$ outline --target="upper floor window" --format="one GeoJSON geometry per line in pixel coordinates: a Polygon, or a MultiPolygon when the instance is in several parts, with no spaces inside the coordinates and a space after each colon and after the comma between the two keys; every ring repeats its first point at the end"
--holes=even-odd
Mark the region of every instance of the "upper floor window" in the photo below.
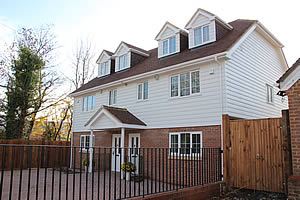
{"type": "Polygon", "coordinates": [[[163,41],[163,55],[166,55],[171,54],[175,52],[176,52],[176,37],[172,37],[163,41]]]}
{"type": "Polygon", "coordinates": [[[273,103],[274,101],[274,90],[272,86],[268,85],[267,86],[267,102],[269,103],[273,103]]]}
{"type": "Polygon", "coordinates": [[[117,90],[110,90],[109,93],[109,105],[115,105],[117,102],[117,90]]]}
{"type": "Polygon", "coordinates": [[[119,70],[121,70],[129,67],[128,59],[128,55],[126,54],[119,57],[119,70]]]}
{"type": "Polygon", "coordinates": [[[109,74],[109,62],[107,61],[108,62],[101,63],[99,67],[100,67],[99,70],[99,75],[102,76],[109,74]]]}
{"type": "Polygon", "coordinates": [[[203,26],[198,28],[194,30],[194,45],[196,46],[206,42],[209,41],[209,25],[205,25],[207,26],[203,26]]]}
{"type": "Polygon", "coordinates": [[[170,133],[169,138],[169,146],[171,154],[176,155],[182,154],[186,155],[190,155],[193,154],[197,156],[201,156],[202,144],[202,133],[200,132],[194,132],[188,133],[190,132],[186,132],[182,133],[170,133]]]}
{"type": "Polygon", "coordinates": [[[84,112],[94,110],[95,104],[95,96],[86,96],[84,97],[83,98],[82,111],[84,112]]]}
{"type": "Polygon", "coordinates": [[[144,100],[148,99],[148,82],[145,82],[138,85],[138,90],[137,99],[140,100],[144,100]]]}
{"type": "Polygon", "coordinates": [[[182,96],[188,96],[192,94],[200,93],[200,72],[198,71],[194,71],[192,72],[185,72],[171,77],[171,86],[170,91],[171,89],[171,97],[182,96]]]}

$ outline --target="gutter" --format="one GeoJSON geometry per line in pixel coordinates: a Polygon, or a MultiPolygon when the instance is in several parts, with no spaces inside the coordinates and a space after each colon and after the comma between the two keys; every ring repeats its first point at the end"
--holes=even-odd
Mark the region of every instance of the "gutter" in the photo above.
{"type": "Polygon", "coordinates": [[[104,89],[122,84],[126,82],[130,82],[141,79],[150,77],[159,73],[165,73],[173,71],[178,70],[178,68],[182,67],[181,69],[186,67],[190,67],[192,65],[199,64],[211,61],[215,61],[215,57],[222,58],[227,58],[227,52],[228,51],[224,52],[205,57],[197,59],[174,65],[160,69],[132,76],[119,80],[105,84],[74,93],[72,93],[68,96],[72,97],[76,97],[87,93],[94,92],[101,89],[104,89]]]}

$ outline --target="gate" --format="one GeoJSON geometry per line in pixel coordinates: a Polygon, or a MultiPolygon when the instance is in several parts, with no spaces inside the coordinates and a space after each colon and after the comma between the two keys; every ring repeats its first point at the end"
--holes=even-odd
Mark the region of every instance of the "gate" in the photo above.
{"type": "Polygon", "coordinates": [[[288,111],[283,111],[283,118],[256,119],[252,120],[231,120],[227,114],[223,116],[224,151],[224,180],[228,186],[273,192],[287,193],[287,179],[291,172],[290,146],[290,142],[288,122],[288,111]]]}

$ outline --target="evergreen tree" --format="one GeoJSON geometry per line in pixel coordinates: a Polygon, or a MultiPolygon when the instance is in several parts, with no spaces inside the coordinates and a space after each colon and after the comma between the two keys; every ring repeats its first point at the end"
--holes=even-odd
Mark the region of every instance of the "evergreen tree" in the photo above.
{"type": "Polygon", "coordinates": [[[25,132],[26,120],[30,115],[35,104],[38,88],[40,84],[41,72],[42,68],[46,63],[32,50],[26,47],[21,47],[18,52],[17,59],[13,60],[11,68],[12,74],[9,80],[6,95],[7,98],[5,123],[6,129],[6,136],[8,139],[21,138],[25,132]]]}

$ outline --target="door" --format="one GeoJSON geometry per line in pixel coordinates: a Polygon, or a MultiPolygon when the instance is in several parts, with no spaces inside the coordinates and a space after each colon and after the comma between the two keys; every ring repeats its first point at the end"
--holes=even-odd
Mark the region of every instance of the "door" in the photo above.
{"type": "Polygon", "coordinates": [[[128,161],[132,163],[136,166],[136,169],[135,174],[139,174],[139,163],[140,141],[140,134],[129,134],[129,152],[128,161]]]}
{"type": "Polygon", "coordinates": [[[112,167],[112,171],[120,172],[120,159],[121,147],[120,149],[121,143],[121,135],[117,134],[113,134],[112,137],[112,157],[111,161],[112,161],[111,165],[112,167]]]}

